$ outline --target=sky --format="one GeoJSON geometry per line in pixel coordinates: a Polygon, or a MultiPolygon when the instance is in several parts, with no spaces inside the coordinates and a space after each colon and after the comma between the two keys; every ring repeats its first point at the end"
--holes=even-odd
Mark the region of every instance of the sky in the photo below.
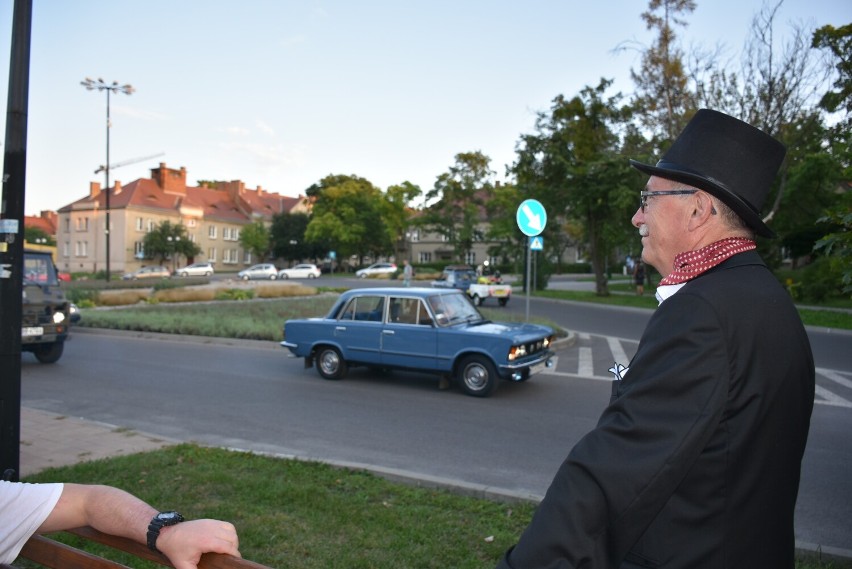
{"type": "MultiPolygon", "coordinates": [[[[110,178],[126,184],[149,175],[163,161],[170,168],[186,167],[189,185],[201,180],[242,180],[247,186],[296,197],[329,174],[358,175],[383,190],[406,180],[430,191],[437,177],[451,168],[458,153],[480,151],[490,158],[496,180],[505,180],[520,136],[533,132],[537,112],[547,111],[556,95],[571,97],[605,77],[614,81],[610,94],[633,92],[630,70],[640,67],[638,50],[616,48],[650,44],[653,38],[640,18],[648,0],[198,0],[33,0],[25,209],[28,216],[60,208],[88,195],[90,182],[105,183],[104,174],[94,172],[106,162],[106,93],[86,90],[80,83],[87,77],[134,86],[134,94],[110,96],[110,178]]],[[[763,0],[699,0],[686,29],[677,30],[685,47],[724,45],[732,59],[741,49],[763,0]]],[[[848,0],[785,0],[776,19],[778,33],[786,34],[792,22],[814,27],[852,22],[852,3],[848,0]]],[[[3,101],[7,100],[13,0],[0,0],[0,79],[3,101]]],[[[5,135],[6,112],[0,122],[5,135]]]]}

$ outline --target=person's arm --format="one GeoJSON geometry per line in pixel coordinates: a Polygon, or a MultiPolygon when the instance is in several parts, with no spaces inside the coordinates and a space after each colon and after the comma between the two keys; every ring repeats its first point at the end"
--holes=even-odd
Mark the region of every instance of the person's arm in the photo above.
{"type": "MultiPolygon", "coordinates": [[[[128,538],[143,544],[147,544],[147,531],[149,523],[158,511],[138,498],[122,490],[107,486],[65,484],[58,503],[38,531],[44,533],[74,528],[88,525],[104,533],[128,538]]],[[[162,528],[156,544],[158,549],[165,554],[177,569],[195,569],[203,553],[212,552],[240,556],[236,531],[232,524],[222,521],[205,519],[188,521],[162,528]]]]}

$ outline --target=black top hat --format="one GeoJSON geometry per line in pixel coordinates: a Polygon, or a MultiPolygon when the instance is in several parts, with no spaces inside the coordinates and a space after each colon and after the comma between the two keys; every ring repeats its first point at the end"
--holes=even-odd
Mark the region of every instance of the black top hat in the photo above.
{"type": "Polygon", "coordinates": [[[759,236],[772,237],[776,236],[762,221],[760,213],[786,152],[784,145],[760,130],[746,123],[717,111],[703,109],[698,111],[655,167],[630,159],[631,165],[647,174],[684,183],[704,190],[721,200],[742,218],[759,236]]]}

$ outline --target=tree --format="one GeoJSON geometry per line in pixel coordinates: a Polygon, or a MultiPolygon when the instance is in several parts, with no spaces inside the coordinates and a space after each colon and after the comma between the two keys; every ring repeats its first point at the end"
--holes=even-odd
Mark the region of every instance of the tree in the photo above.
{"type": "Polygon", "coordinates": [[[412,204],[415,199],[421,196],[423,192],[420,187],[405,180],[402,184],[391,186],[387,189],[383,206],[383,215],[388,233],[388,237],[393,245],[395,258],[400,263],[402,245],[406,242],[405,233],[411,226],[410,220],[413,215],[412,204]]]}
{"type": "Polygon", "coordinates": [[[34,244],[40,244],[50,246],[56,246],[56,242],[53,236],[50,235],[43,230],[37,227],[29,227],[25,226],[24,231],[24,238],[27,243],[34,244]]]}
{"type": "Polygon", "coordinates": [[[270,250],[270,231],[262,221],[256,221],[257,222],[244,226],[240,232],[240,243],[244,250],[249,251],[261,262],[266,259],[270,250]]]}
{"type": "Polygon", "coordinates": [[[637,88],[634,103],[646,128],[666,140],[672,141],[683,128],[695,110],[695,101],[688,87],[688,78],[683,61],[684,54],[677,44],[673,25],[687,26],[682,16],[693,12],[696,5],[694,0],[650,0],[648,10],[640,14],[648,30],[656,30],[658,34],[653,45],[642,53],[640,72],[631,70],[631,76],[637,88]]]}
{"type": "Polygon", "coordinates": [[[172,259],[177,263],[177,257],[182,256],[192,258],[201,253],[200,247],[190,239],[185,226],[181,224],[173,224],[169,221],[164,221],[156,226],[153,230],[146,234],[143,240],[143,246],[146,259],[159,259],[159,264],[164,264],[167,259],[172,259]]]}
{"type": "Polygon", "coordinates": [[[307,190],[308,194],[315,199],[311,218],[305,233],[306,240],[310,243],[329,243],[343,257],[358,255],[363,262],[364,255],[379,256],[392,254],[393,248],[385,221],[382,216],[384,197],[379,189],[367,180],[356,176],[333,175],[325,178],[307,190]]]}
{"type": "Polygon", "coordinates": [[[331,249],[330,245],[324,241],[308,242],[304,237],[311,217],[305,213],[299,212],[297,213],[282,213],[274,216],[270,230],[273,255],[277,258],[283,258],[290,262],[294,262],[309,259],[316,261],[325,257],[331,249]]]}
{"type": "Polygon", "coordinates": [[[636,234],[628,221],[636,208],[637,191],[641,186],[641,175],[629,166],[627,159],[622,155],[624,142],[631,133],[628,126],[632,116],[629,108],[619,106],[621,94],[605,98],[605,93],[612,82],[603,78],[597,87],[585,87],[578,96],[568,99],[561,95],[555,98],[549,114],[540,112],[536,122],[536,134],[523,135],[516,148],[517,159],[512,168],[522,195],[539,199],[551,216],[562,221],[557,224],[548,223],[544,233],[546,245],[554,232],[559,232],[570,220],[582,223],[596,282],[596,294],[609,295],[605,272],[608,260],[617,245],[624,242],[627,235],[636,234]]]}
{"type": "Polygon", "coordinates": [[[426,195],[426,201],[431,203],[419,221],[426,230],[444,236],[453,247],[455,260],[462,262],[471,249],[473,242],[484,238],[484,233],[480,226],[485,216],[484,204],[494,188],[490,179],[494,172],[489,169],[490,158],[479,151],[474,152],[460,153],[455,156],[455,164],[438,177],[433,188],[426,195]]]}

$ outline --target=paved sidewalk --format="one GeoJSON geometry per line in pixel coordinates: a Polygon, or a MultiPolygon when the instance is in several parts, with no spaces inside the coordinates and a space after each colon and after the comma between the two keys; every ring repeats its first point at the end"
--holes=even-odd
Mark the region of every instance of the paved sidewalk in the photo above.
{"type": "Polygon", "coordinates": [[[21,407],[20,476],[25,477],[50,467],[66,466],[86,461],[131,454],[158,449],[178,442],[110,425],[29,408],[21,407]]]}

